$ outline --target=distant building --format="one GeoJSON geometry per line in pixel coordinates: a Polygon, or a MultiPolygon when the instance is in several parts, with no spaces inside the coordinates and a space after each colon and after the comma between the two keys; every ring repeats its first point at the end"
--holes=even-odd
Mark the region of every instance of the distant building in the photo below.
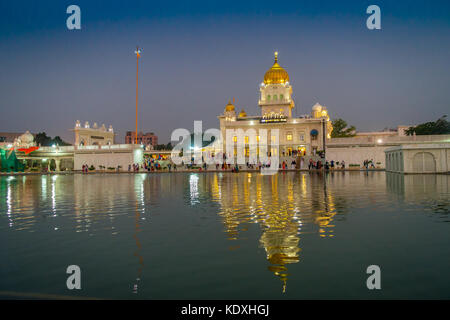
{"type": "Polygon", "coordinates": [[[103,145],[110,145],[114,144],[114,137],[115,135],[111,124],[107,130],[104,124],[100,127],[98,127],[97,123],[94,123],[92,127],[90,125],[88,121],[86,121],[83,127],[78,119],[73,130],[75,134],[75,145],[78,146],[103,145]]]}
{"type": "Polygon", "coordinates": [[[15,141],[15,139],[19,138],[23,133],[2,132],[1,132],[0,133],[0,145],[2,145],[13,144],[15,141]]]}
{"type": "MultiPolygon", "coordinates": [[[[142,144],[146,146],[150,145],[154,147],[158,144],[158,136],[156,136],[153,132],[145,133],[145,134],[142,132],[138,132],[137,138],[137,142],[138,144],[142,144]]],[[[136,135],[134,131],[127,131],[126,134],[125,139],[125,143],[128,144],[134,144],[135,142],[136,135]]]]}
{"type": "Polygon", "coordinates": [[[34,141],[36,136],[28,131],[27,130],[26,133],[16,133],[0,132],[0,147],[28,147],[36,145],[34,141]]]}

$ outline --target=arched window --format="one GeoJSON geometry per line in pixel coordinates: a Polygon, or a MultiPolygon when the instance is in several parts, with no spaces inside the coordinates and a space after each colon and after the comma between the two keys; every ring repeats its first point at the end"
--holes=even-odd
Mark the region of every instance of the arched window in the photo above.
{"type": "Polygon", "coordinates": [[[317,140],[318,134],[319,134],[318,130],[314,129],[313,130],[312,129],[310,133],[311,137],[311,140],[317,140]]]}
{"type": "Polygon", "coordinates": [[[270,95],[267,95],[266,100],[269,101],[270,101],[271,97],[270,95]]]}
{"type": "Polygon", "coordinates": [[[413,171],[416,172],[435,172],[436,170],[436,164],[434,156],[431,153],[427,152],[420,152],[416,154],[415,153],[413,160],[413,171]]]}
{"type": "Polygon", "coordinates": [[[283,94],[280,94],[280,100],[283,100],[284,97],[283,94]]]}
{"type": "Polygon", "coordinates": [[[277,95],[274,95],[273,98],[274,101],[278,100],[277,99],[277,95]]]}

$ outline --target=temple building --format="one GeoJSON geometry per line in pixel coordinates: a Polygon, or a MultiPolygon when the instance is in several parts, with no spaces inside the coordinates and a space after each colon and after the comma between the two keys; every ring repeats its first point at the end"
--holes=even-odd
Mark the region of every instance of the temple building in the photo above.
{"type": "Polygon", "coordinates": [[[114,144],[114,140],[115,134],[111,124],[107,130],[104,124],[100,127],[98,127],[97,123],[94,123],[92,128],[87,120],[83,127],[78,119],[77,121],[73,130],[75,134],[75,146],[106,145],[110,145],[114,144]]]}
{"type": "MultiPolygon", "coordinates": [[[[261,111],[261,115],[248,115],[244,110],[238,111],[235,105],[229,101],[222,115],[218,116],[223,140],[223,150],[226,150],[226,133],[227,129],[242,130],[254,129],[256,133],[256,142],[258,146],[261,138],[259,132],[262,128],[267,130],[267,144],[271,146],[275,139],[271,132],[275,129],[279,129],[279,148],[268,147],[268,153],[273,156],[306,155],[315,155],[324,150],[325,140],[330,137],[332,127],[327,108],[317,103],[312,108],[311,114],[294,117],[292,112],[295,107],[293,96],[293,89],[289,81],[289,74],[278,62],[278,54],[276,51],[274,63],[265,74],[262,82],[259,87],[260,95],[258,104],[261,111]]],[[[249,146],[252,142],[245,135],[245,153],[248,154],[249,146]]],[[[232,143],[237,142],[235,136],[232,143]]]]}

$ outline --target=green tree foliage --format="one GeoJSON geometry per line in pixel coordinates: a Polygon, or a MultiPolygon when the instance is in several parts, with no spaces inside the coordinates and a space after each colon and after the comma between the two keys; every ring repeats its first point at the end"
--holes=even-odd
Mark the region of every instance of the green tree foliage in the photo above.
{"type": "Polygon", "coordinates": [[[59,136],[55,136],[54,140],[53,138],[53,143],[59,146],[69,146],[70,144],[62,140],[59,136]]]}
{"type": "Polygon", "coordinates": [[[410,127],[404,132],[408,135],[433,135],[446,134],[450,134],[450,123],[446,119],[447,115],[444,115],[436,121],[434,122],[429,122],[418,125],[414,127],[410,127]]]}
{"type": "Polygon", "coordinates": [[[61,146],[66,146],[70,145],[70,144],[64,141],[58,136],[52,139],[51,137],[47,136],[48,135],[44,132],[39,132],[41,133],[36,134],[35,139],[36,145],[45,146],[50,146],[54,145],[61,146]]]}
{"type": "Polygon", "coordinates": [[[355,126],[353,126],[347,127],[347,122],[342,119],[339,118],[332,121],[333,129],[331,136],[333,138],[351,137],[355,136],[355,132],[356,130],[355,126]]]}
{"type": "Polygon", "coordinates": [[[166,144],[159,144],[154,147],[154,150],[172,150],[173,147],[170,142],[169,143],[165,145],[166,144]]]}

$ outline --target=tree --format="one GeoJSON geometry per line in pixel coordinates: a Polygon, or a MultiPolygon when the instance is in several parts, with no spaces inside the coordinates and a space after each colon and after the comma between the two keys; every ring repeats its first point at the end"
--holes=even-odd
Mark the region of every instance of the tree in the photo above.
{"type": "Polygon", "coordinates": [[[333,129],[331,136],[333,138],[351,137],[355,136],[355,132],[356,130],[355,126],[353,126],[347,127],[347,122],[342,119],[339,118],[332,121],[333,129]]]}
{"type": "Polygon", "coordinates": [[[53,144],[60,146],[69,146],[70,144],[62,140],[59,136],[55,136],[55,138],[53,140],[53,144]]]}
{"type": "Polygon", "coordinates": [[[47,136],[48,135],[44,132],[43,132],[36,134],[35,139],[35,141],[36,145],[45,146],[50,146],[52,141],[51,137],[47,136]]]}
{"type": "Polygon", "coordinates": [[[163,144],[159,144],[154,146],[154,150],[172,150],[173,148],[170,142],[167,145],[163,144]]]}
{"type": "Polygon", "coordinates": [[[58,136],[57,136],[53,139],[46,134],[45,132],[41,132],[41,133],[36,134],[35,139],[35,143],[39,146],[50,146],[55,145],[62,146],[66,146],[70,145],[70,144],[64,141],[58,136]]]}
{"type": "Polygon", "coordinates": [[[434,122],[428,122],[414,126],[408,128],[405,132],[408,135],[433,135],[446,134],[450,134],[450,123],[446,119],[447,115],[444,115],[436,121],[434,122]]]}

